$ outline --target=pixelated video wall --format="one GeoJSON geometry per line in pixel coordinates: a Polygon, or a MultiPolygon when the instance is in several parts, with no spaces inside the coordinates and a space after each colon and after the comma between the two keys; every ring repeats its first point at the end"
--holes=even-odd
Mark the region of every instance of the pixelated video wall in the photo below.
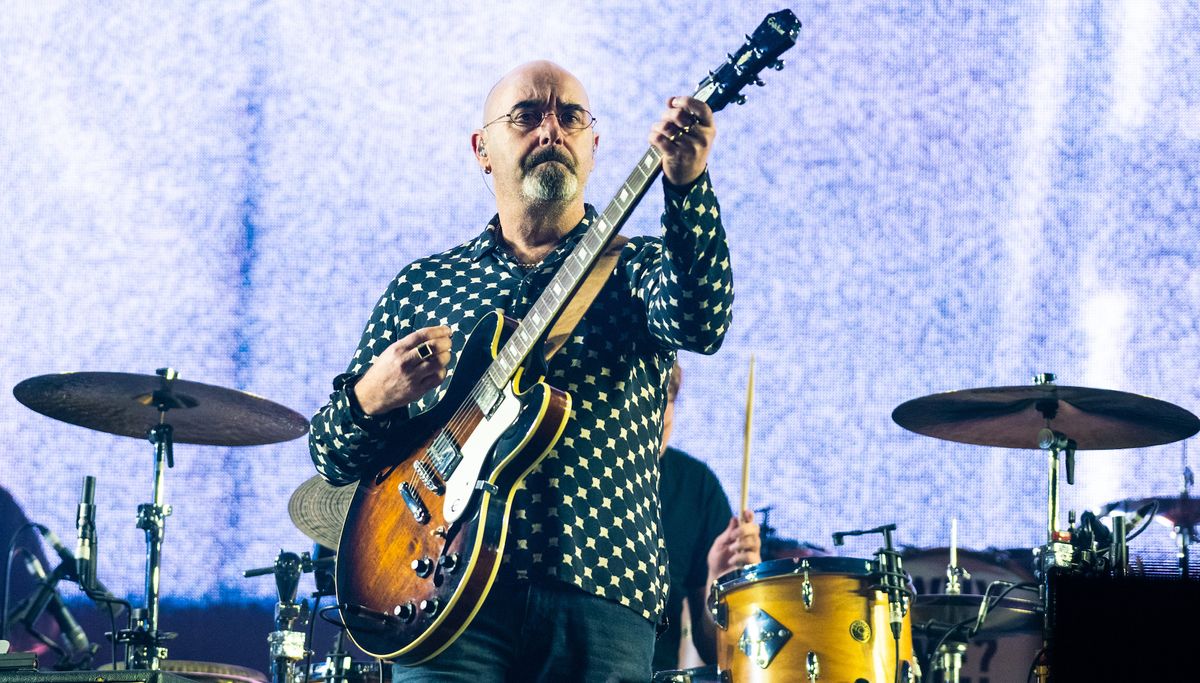
{"type": "MultiPolygon", "coordinates": [[[[892,2],[844,0],[794,3],[804,28],[783,72],[769,71],[746,105],[721,112],[711,167],[731,245],[736,291],[735,323],[715,357],[687,356],[674,443],[711,464],[735,500],[740,484],[744,390],[751,354],[757,362],[750,500],[784,536],[831,548],[830,533],[895,521],[900,542],[926,547],[947,546],[953,517],[964,547],[1030,547],[1044,541],[1047,471],[1041,453],[949,444],[906,432],[889,419],[895,405],[937,391],[1027,383],[1035,372],[1055,372],[1061,384],[1145,393],[1200,412],[1200,6],[1161,0],[892,2]]],[[[145,547],[134,513],[151,496],[152,450],[147,442],[88,431],[35,414],[15,402],[10,388],[26,377],[71,370],[147,373],[171,365],[186,379],[251,391],[308,415],[326,400],[332,377],[345,368],[372,305],[402,264],[474,237],[494,212],[494,200],[468,148],[485,92],[502,73],[527,59],[552,58],[578,75],[590,91],[601,143],[588,198],[603,206],[645,148],[648,131],[669,96],[686,93],[777,5],[752,2],[579,2],[339,3],[266,1],[85,3],[21,0],[0,12],[0,258],[5,294],[0,301],[0,481],[32,517],[70,538],[82,474],[97,476],[101,579],[114,591],[140,598],[145,547]]],[[[270,579],[243,580],[241,570],[270,564],[278,550],[310,548],[285,511],[290,493],[312,473],[304,440],[243,449],[179,445],[164,487],[168,504],[163,594],[179,600],[257,600],[274,594],[270,579]]],[[[1187,443],[1146,449],[1083,453],[1063,507],[1081,509],[1125,498],[1178,493],[1187,443]]],[[[652,190],[627,232],[655,232],[660,196],[652,190]]],[[[1171,550],[1170,529],[1156,526],[1139,538],[1133,552],[1171,550]]],[[[840,550],[863,557],[875,549],[873,538],[840,550]]]]}

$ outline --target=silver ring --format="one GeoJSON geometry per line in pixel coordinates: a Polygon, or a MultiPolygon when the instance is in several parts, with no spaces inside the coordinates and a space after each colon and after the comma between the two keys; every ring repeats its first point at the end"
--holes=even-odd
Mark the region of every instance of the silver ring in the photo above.
{"type": "Polygon", "coordinates": [[[418,345],[416,349],[419,359],[426,360],[434,355],[433,350],[427,340],[418,345]]]}

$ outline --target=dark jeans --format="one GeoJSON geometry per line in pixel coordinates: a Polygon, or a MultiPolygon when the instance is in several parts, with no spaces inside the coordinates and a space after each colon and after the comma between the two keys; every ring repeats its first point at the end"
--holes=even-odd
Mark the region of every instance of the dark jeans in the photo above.
{"type": "Polygon", "coordinates": [[[650,680],[655,630],[653,624],[624,606],[550,579],[542,583],[497,583],[467,630],[436,658],[416,667],[392,666],[393,683],[564,683],[574,681],[586,683],[645,683],[650,680]]]}

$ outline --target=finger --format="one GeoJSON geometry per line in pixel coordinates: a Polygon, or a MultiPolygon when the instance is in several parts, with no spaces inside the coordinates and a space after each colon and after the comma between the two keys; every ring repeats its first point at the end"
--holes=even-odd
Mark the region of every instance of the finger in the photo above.
{"type": "Polygon", "coordinates": [[[695,118],[697,123],[704,126],[711,126],[713,122],[713,113],[710,107],[702,101],[692,97],[680,96],[669,98],[668,103],[668,108],[684,111],[690,114],[695,118]]]}
{"type": "Polygon", "coordinates": [[[442,339],[449,339],[451,336],[451,331],[449,327],[445,326],[434,326],[417,329],[400,340],[402,347],[408,349],[414,348],[419,344],[426,341],[432,341],[442,339]]]}

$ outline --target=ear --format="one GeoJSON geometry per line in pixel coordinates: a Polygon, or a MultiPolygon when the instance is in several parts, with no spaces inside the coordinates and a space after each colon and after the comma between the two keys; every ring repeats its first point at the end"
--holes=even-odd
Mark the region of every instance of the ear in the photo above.
{"type": "Polygon", "coordinates": [[[484,135],[482,130],[477,130],[472,133],[470,140],[473,154],[480,168],[486,173],[491,173],[491,164],[486,152],[486,145],[484,141],[484,135]]]}

